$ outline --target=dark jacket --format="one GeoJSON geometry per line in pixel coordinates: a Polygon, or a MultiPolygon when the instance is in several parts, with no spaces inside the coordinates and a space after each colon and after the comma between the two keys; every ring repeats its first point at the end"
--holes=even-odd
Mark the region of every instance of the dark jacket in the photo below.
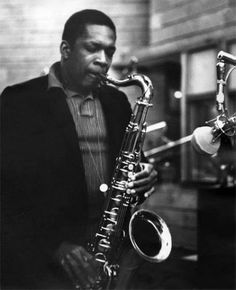
{"type": "MultiPolygon", "coordinates": [[[[54,271],[53,260],[53,255],[61,242],[66,241],[83,244],[83,233],[86,226],[87,210],[87,193],[83,166],[74,123],[63,92],[58,88],[52,88],[48,91],[48,76],[43,76],[23,83],[6,88],[3,92],[1,98],[1,246],[1,258],[2,284],[17,288],[29,289],[44,288],[51,284],[57,289],[57,278],[50,274],[54,271]]],[[[103,86],[94,92],[100,98],[106,121],[110,145],[110,162],[114,166],[115,158],[118,154],[125,128],[130,118],[131,109],[125,94],[110,86],[103,86]]]]}

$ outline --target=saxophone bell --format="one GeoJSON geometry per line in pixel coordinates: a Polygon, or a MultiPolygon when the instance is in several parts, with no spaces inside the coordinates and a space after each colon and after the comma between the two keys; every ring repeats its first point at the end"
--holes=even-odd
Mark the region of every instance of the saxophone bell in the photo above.
{"type": "Polygon", "coordinates": [[[170,232],[168,227],[163,219],[153,211],[142,209],[140,209],[133,214],[130,220],[129,225],[129,236],[132,244],[137,253],[143,258],[148,261],[158,263],[163,261],[168,258],[171,251],[172,245],[172,240],[170,232]]]}

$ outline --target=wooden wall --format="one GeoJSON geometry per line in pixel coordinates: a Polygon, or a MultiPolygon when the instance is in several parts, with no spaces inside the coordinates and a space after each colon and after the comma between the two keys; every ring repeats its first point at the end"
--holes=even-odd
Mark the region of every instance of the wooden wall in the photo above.
{"type": "Polygon", "coordinates": [[[39,75],[44,69],[59,59],[59,48],[63,27],[65,22],[71,14],[82,9],[92,8],[101,10],[111,16],[117,26],[118,38],[117,45],[118,49],[114,61],[116,62],[122,58],[124,53],[135,47],[146,45],[148,40],[148,0],[118,0],[114,1],[106,0],[81,0],[77,1],[73,0],[68,0],[63,2],[54,0],[43,0],[39,1],[33,0],[2,0],[0,3],[0,31],[1,35],[0,52],[0,92],[7,85],[22,81],[39,75]]]}
{"type": "Polygon", "coordinates": [[[184,40],[202,37],[201,39],[205,37],[210,38],[216,35],[222,35],[227,29],[227,36],[233,35],[233,27],[235,27],[236,21],[235,17],[236,7],[235,1],[223,0],[216,0],[194,1],[184,0],[172,1],[161,0],[159,1],[152,1],[152,5],[151,9],[152,13],[151,20],[151,34],[150,44],[154,46],[157,42],[160,45],[164,45],[171,42],[176,42],[184,38],[184,40]]]}
{"type": "Polygon", "coordinates": [[[151,0],[150,5],[150,41],[149,46],[140,50],[137,50],[137,57],[139,57],[140,61],[149,60],[152,62],[154,58],[160,57],[183,51],[187,49],[193,49],[204,46],[221,44],[224,41],[230,41],[236,38],[235,32],[236,28],[236,1],[232,0],[178,0],[174,1],[170,0],[151,0]]]}

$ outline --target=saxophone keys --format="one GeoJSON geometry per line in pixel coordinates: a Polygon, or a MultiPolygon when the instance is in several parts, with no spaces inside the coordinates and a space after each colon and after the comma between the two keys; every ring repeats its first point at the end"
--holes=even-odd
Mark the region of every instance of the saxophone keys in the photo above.
{"type": "Polygon", "coordinates": [[[130,171],[134,170],[134,165],[133,164],[129,164],[128,167],[129,172],[130,171]]]}
{"type": "Polygon", "coordinates": [[[128,173],[128,177],[131,181],[132,180],[134,175],[133,172],[129,171],[128,173]]]}

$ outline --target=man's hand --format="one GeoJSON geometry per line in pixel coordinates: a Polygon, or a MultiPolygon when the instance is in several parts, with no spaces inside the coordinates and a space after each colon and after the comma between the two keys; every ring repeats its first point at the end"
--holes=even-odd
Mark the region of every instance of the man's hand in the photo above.
{"type": "Polygon", "coordinates": [[[138,197],[138,204],[140,204],[148,197],[153,193],[155,189],[154,186],[157,181],[157,171],[155,170],[153,165],[149,163],[140,163],[141,170],[132,176],[133,181],[129,182],[128,186],[131,191],[133,195],[138,197]]]}
{"type": "Polygon", "coordinates": [[[63,268],[74,285],[76,287],[83,289],[89,289],[89,285],[94,284],[97,278],[98,274],[98,269],[99,265],[92,255],[91,255],[81,246],[71,244],[67,243],[62,243],[57,252],[56,257],[57,260],[63,268]]]}

